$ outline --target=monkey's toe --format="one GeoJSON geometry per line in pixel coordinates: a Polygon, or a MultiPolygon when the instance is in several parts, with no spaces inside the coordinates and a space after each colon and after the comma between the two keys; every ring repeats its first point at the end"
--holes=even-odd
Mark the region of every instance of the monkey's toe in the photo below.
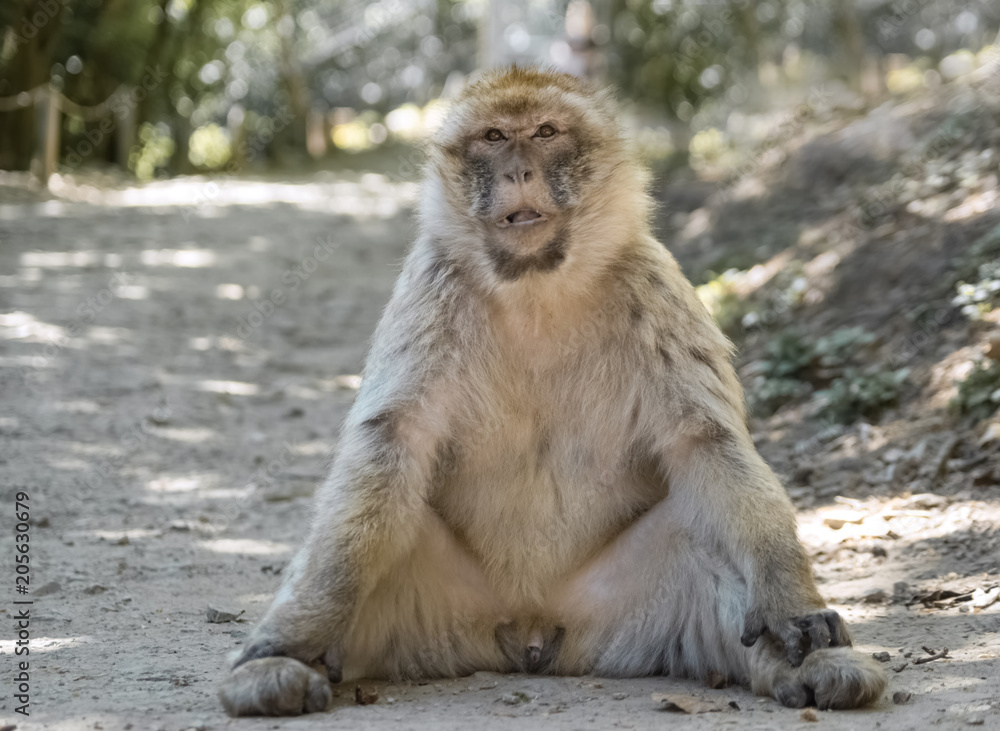
{"type": "Polygon", "coordinates": [[[785,707],[794,708],[802,708],[814,702],[810,690],[800,682],[796,681],[792,681],[775,687],[772,694],[775,699],[785,707]]]}
{"type": "Polygon", "coordinates": [[[812,653],[806,658],[800,671],[800,676],[805,684],[813,690],[817,707],[821,709],[848,709],[867,705],[879,699],[887,684],[887,677],[881,666],[869,656],[846,648],[833,648],[812,653]]]}
{"type": "Polygon", "coordinates": [[[868,705],[878,700],[888,683],[884,670],[870,657],[848,648],[828,648],[809,653],[791,680],[775,687],[772,694],[776,700],[789,707],[798,708],[813,703],[820,709],[850,709],[868,705]]]}
{"type": "Polygon", "coordinates": [[[219,690],[219,697],[227,713],[231,716],[291,716],[323,711],[328,708],[332,700],[332,695],[328,681],[322,675],[299,661],[284,657],[271,657],[251,660],[239,666],[230,673],[219,690]]]}

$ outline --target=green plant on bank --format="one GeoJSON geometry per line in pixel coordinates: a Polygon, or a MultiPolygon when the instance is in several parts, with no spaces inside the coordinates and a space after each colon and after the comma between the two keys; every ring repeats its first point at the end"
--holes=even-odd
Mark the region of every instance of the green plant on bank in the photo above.
{"type": "Polygon", "coordinates": [[[752,382],[748,391],[748,398],[754,412],[765,416],[773,413],[783,405],[804,399],[812,393],[812,387],[809,383],[792,378],[775,378],[759,377],[752,382]]]}
{"type": "Polygon", "coordinates": [[[820,400],[822,415],[846,424],[860,417],[877,418],[884,409],[897,401],[900,389],[908,374],[908,369],[886,370],[878,365],[863,365],[863,356],[875,342],[875,336],[860,327],[838,329],[827,336],[812,341],[796,331],[786,331],[778,334],[766,345],[766,357],[754,365],[756,376],[747,392],[754,411],[768,416],[783,405],[811,396],[820,400]]]}
{"type": "Polygon", "coordinates": [[[962,313],[971,320],[979,320],[1000,301],[1000,224],[987,231],[970,245],[966,251],[955,260],[953,274],[955,281],[955,294],[951,303],[961,308],[962,313]]]}
{"type": "Polygon", "coordinates": [[[859,351],[865,350],[875,342],[875,336],[860,327],[840,328],[827,336],[811,341],[796,330],[783,331],[768,342],[765,350],[766,355],[758,371],[763,376],[773,379],[792,379],[811,382],[824,380],[822,370],[842,368],[858,361],[859,351]]]}
{"type": "Polygon", "coordinates": [[[908,368],[891,371],[882,370],[876,367],[868,369],[846,368],[841,376],[833,380],[828,388],[819,391],[814,395],[823,402],[822,412],[827,418],[844,423],[849,423],[860,417],[875,419],[879,417],[884,409],[896,403],[898,399],[900,388],[908,375],[908,368]]]}
{"type": "Polygon", "coordinates": [[[958,390],[957,396],[951,400],[950,406],[961,416],[969,416],[977,420],[991,416],[1000,404],[1000,362],[989,360],[977,362],[964,380],[957,382],[958,390]]]}
{"type": "Polygon", "coordinates": [[[824,368],[837,368],[846,366],[856,359],[858,351],[866,349],[874,343],[876,339],[874,335],[859,327],[839,329],[815,342],[815,353],[819,360],[819,365],[824,368]]]}
{"type": "MultiPolygon", "coordinates": [[[[699,297],[715,318],[721,329],[738,343],[751,332],[775,328],[779,322],[787,322],[795,308],[801,304],[809,287],[808,279],[803,275],[803,263],[797,260],[788,263],[763,286],[757,287],[751,283],[760,275],[761,264],[745,261],[748,255],[745,251],[742,256],[727,257],[725,263],[734,264],[717,276],[711,269],[704,273],[705,283],[696,287],[699,297]]],[[[768,248],[768,244],[761,243],[761,247],[768,248]]]]}
{"type": "Polygon", "coordinates": [[[992,310],[1000,297],[1000,259],[993,259],[978,266],[977,271],[978,280],[974,283],[961,281],[956,285],[957,295],[953,298],[952,303],[961,308],[961,312],[972,321],[981,319],[992,310]]]}
{"type": "Polygon", "coordinates": [[[765,350],[766,356],[762,363],[762,375],[771,379],[789,379],[806,380],[806,372],[816,359],[816,353],[815,346],[807,341],[801,334],[795,331],[782,331],[767,343],[765,350]]]}
{"type": "Polygon", "coordinates": [[[1000,225],[997,225],[985,233],[970,246],[965,258],[970,261],[976,263],[983,263],[987,258],[991,258],[1000,253],[1000,225]]]}
{"type": "Polygon", "coordinates": [[[740,330],[742,320],[747,311],[747,302],[737,293],[737,284],[745,272],[732,268],[712,278],[704,284],[697,287],[698,296],[706,307],[712,314],[720,328],[730,337],[734,337],[740,330]]]}

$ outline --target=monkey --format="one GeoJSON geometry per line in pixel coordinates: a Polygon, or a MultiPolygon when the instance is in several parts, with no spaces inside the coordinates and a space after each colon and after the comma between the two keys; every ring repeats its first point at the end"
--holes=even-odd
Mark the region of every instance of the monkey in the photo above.
{"type": "Polygon", "coordinates": [[[344,424],[330,474],[317,491],[311,529],[285,573],[283,584],[220,687],[220,700],[230,716],[301,714],[329,709],[332,682],[361,677],[398,679],[456,677],[482,671],[625,677],[660,675],[701,678],[715,673],[790,707],[855,708],[878,700],[888,681],[875,661],[854,650],[846,622],[819,595],[786,491],[753,445],[731,346],[668,250],[652,235],[649,176],[630,149],[612,92],[553,70],[516,66],[487,72],[459,96],[429,143],[416,237],[370,345],[360,390],[344,424]]]}

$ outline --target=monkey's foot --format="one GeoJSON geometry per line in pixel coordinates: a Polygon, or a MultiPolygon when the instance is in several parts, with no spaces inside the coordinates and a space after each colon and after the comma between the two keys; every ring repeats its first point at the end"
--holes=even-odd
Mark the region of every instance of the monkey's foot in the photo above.
{"type": "Polygon", "coordinates": [[[296,659],[284,657],[268,657],[248,661],[231,672],[219,690],[219,697],[227,713],[231,716],[290,716],[327,710],[333,698],[327,678],[296,659]]]}
{"type": "Polygon", "coordinates": [[[877,700],[885,689],[887,680],[884,670],[870,657],[848,648],[818,650],[808,655],[799,668],[773,687],[773,697],[785,706],[799,708],[813,704],[822,710],[831,709],[850,709],[867,705],[877,700]]]}

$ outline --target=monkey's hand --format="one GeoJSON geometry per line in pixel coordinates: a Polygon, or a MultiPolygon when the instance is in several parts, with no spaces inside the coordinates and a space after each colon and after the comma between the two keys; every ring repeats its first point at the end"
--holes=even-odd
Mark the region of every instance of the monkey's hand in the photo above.
{"type": "Polygon", "coordinates": [[[794,668],[801,665],[805,656],[815,650],[830,647],[850,647],[853,643],[845,622],[836,611],[825,609],[818,609],[806,612],[797,616],[784,616],[778,612],[764,610],[754,607],[749,610],[744,619],[744,631],[741,637],[742,644],[748,647],[753,646],[761,636],[767,634],[782,645],[789,662],[794,668]]]}

